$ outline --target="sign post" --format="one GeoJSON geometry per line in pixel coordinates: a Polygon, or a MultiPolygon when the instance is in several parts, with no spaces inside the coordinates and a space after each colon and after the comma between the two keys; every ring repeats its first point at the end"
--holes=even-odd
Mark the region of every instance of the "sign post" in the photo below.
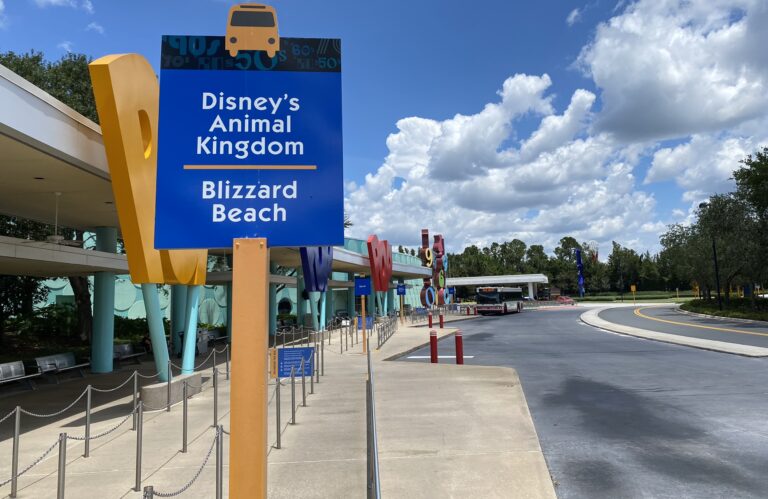
{"type": "Polygon", "coordinates": [[[633,304],[636,304],[636,285],[631,283],[630,288],[633,295],[633,304]]]}
{"type": "Polygon", "coordinates": [[[397,295],[399,296],[400,306],[400,322],[403,323],[404,321],[404,297],[406,293],[406,284],[397,284],[397,295]]]}

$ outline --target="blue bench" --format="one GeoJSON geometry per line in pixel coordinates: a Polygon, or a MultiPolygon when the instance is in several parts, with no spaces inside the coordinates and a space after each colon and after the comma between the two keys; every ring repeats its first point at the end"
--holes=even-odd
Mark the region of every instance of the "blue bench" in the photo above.
{"type": "Polygon", "coordinates": [[[23,361],[16,361],[7,363],[0,364],[0,384],[3,384],[17,381],[26,383],[30,389],[35,389],[35,385],[32,378],[38,377],[42,374],[38,373],[27,374],[23,361]]]}

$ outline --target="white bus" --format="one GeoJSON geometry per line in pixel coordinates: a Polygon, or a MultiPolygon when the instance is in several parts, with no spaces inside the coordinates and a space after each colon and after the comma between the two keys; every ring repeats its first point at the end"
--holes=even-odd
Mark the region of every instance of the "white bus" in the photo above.
{"type": "Polygon", "coordinates": [[[522,288],[516,287],[482,287],[476,289],[476,300],[478,313],[482,315],[495,314],[504,314],[523,311],[523,297],[522,288]]]}

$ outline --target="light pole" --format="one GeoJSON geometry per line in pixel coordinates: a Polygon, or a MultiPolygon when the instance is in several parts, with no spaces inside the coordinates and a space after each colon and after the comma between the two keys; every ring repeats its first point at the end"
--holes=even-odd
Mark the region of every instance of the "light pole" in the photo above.
{"type": "MultiPolygon", "coordinates": [[[[714,234],[710,229],[710,235],[712,243],[713,259],[714,263],[716,286],[718,302],[718,307],[721,312],[723,308],[722,305],[721,289],[720,287],[719,270],[715,238],[714,234]]],[[[699,208],[703,210],[708,207],[708,203],[704,202],[699,204],[699,208]]]]}

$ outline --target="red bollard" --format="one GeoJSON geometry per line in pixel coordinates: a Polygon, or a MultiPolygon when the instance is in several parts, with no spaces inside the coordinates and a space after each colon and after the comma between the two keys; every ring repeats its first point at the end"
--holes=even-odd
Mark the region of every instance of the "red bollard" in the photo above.
{"type": "Polygon", "coordinates": [[[430,333],[430,343],[431,363],[438,363],[437,332],[432,330],[430,333]]]}
{"type": "Polygon", "coordinates": [[[455,337],[456,364],[462,365],[464,364],[463,351],[463,338],[461,330],[457,330],[455,337]]]}
{"type": "Polygon", "coordinates": [[[477,307],[474,307],[474,314],[476,317],[477,313],[477,307]]]}
{"type": "Polygon", "coordinates": [[[444,316],[441,312],[439,315],[439,325],[440,329],[443,329],[444,327],[444,316]]]}
{"type": "Polygon", "coordinates": [[[470,307],[467,307],[466,312],[467,312],[466,314],[467,316],[471,315],[471,311],[470,307]]]}
{"type": "Polygon", "coordinates": [[[428,327],[431,328],[433,327],[432,313],[430,312],[428,312],[428,327]]]}

